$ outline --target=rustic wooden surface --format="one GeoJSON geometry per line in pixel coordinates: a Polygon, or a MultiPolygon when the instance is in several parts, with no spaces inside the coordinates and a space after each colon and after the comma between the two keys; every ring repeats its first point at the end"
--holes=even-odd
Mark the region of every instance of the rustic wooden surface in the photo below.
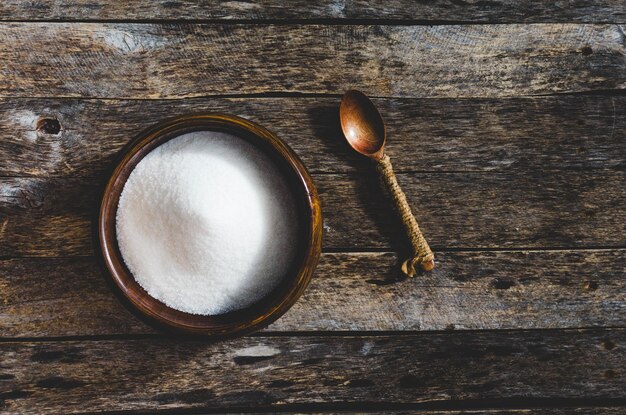
{"type": "Polygon", "coordinates": [[[0,5],[0,20],[50,20],[73,21],[108,20],[207,20],[249,20],[249,24],[261,20],[293,20],[330,19],[340,21],[348,19],[367,20],[403,20],[417,22],[433,21],[438,22],[506,22],[510,23],[533,22],[623,22],[626,17],[626,5],[620,0],[576,0],[549,2],[537,2],[529,0],[456,1],[452,0],[434,1],[388,0],[383,3],[372,0],[345,1],[341,0],[321,0],[317,1],[297,0],[286,2],[279,0],[264,0],[256,2],[236,1],[220,2],[208,0],[138,0],[123,3],[113,0],[31,0],[27,2],[19,0],[4,0],[0,5]]]}
{"type": "Polygon", "coordinates": [[[626,135],[626,3],[614,0],[541,2],[519,1],[306,1],[218,2],[198,0],[116,2],[81,0],[5,0],[0,7],[0,413],[110,413],[321,412],[369,412],[443,414],[620,414],[626,411],[624,368],[626,340],[626,135]],[[298,153],[313,174],[324,208],[324,253],[309,290],[284,317],[257,335],[216,344],[159,333],[127,309],[113,292],[94,248],[93,228],[102,186],[121,148],[143,129],[164,118],[195,111],[222,111],[246,117],[272,129],[298,153]],[[396,271],[405,242],[386,200],[377,196],[378,182],[370,164],[349,151],[340,134],[337,111],[341,93],[352,86],[373,95],[388,124],[390,153],[401,183],[439,260],[435,271],[412,280],[400,279],[396,271]]]}

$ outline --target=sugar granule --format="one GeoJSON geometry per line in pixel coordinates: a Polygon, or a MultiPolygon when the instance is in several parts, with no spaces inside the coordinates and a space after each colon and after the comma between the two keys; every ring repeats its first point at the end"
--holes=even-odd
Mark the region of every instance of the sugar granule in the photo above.
{"type": "Polygon", "coordinates": [[[296,203],[283,175],[263,151],[241,138],[221,132],[200,131],[179,136],[156,148],[141,160],[131,173],[121,194],[116,217],[117,239],[124,262],[138,283],[152,296],[172,308],[192,314],[214,315],[244,308],[259,300],[275,288],[288,271],[293,260],[297,244],[297,226],[296,203]]]}

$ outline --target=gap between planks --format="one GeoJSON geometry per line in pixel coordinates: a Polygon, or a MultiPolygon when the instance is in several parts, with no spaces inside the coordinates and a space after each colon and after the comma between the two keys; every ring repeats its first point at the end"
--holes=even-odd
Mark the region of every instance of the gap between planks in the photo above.
{"type": "MultiPolygon", "coordinates": [[[[518,335],[537,333],[537,334],[595,332],[604,332],[608,334],[612,332],[626,329],[626,325],[621,326],[589,326],[554,328],[542,328],[522,329],[516,328],[488,329],[420,330],[331,330],[317,331],[313,330],[297,331],[292,330],[276,331],[268,331],[264,329],[244,336],[242,338],[267,339],[291,337],[302,338],[369,338],[408,337],[461,334],[509,334],[518,335]]],[[[216,344],[237,339],[235,338],[216,341],[199,335],[189,335],[162,330],[149,333],[128,333],[93,335],[76,335],[29,337],[14,337],[0,336],[0,344],[43,343],[70,342],[102,342],[126,340],[130,341],[151,340],[174,341],[187,341],[216,344]]]]}
{"type": "MultiPolygon", "coordinates": [[[[41,99],[75,100],[84,101],[128,101],[132,102],[151,101],[164,101],[179,102],[197,99],[264,99],[289,98],[334,98],[340,101],[344,93],[326,93],[284,92],[277,91],[265,93],[218,94],[194,95],[175,97],[117,97],[90,95],[84,97],[58,94],[54,95],[0,95],[0,100],[41,99]]],[[[381,95],[367,94],[370,99],[416,100],[422,100],[443,101],[448,100],[463,101],[497,99],[525,99],[575,96],[595,96],[599,97],[626,96],[626,89],[592,89],[583,91],[525,94],[498,96],[472,95],[465,95],[457,97],[441,96],[421,96],[381,95]]],[[[356,88],[357,86],[344,89],[356,88]]]]}
{"type": "MultiPolygon", "coordinates": [[[[97,413],[103,415],[198,415],[221,414],[262,414],[266,413],[277,414],[325,414],[329,415],[352,414],[371,414],[390,415],[404,413],[413,413],[427,415],[596,415],[622,415],[626,409],[626,399],[587,399],[583,398],[569,399],[547,398],[549,399],[519,398],[517,399],[489,399],[438,401],[425,402],[420,404],[400,404],[375,402],[347,403],[336,402],[328,404],[323,403],[292,404],[270,407],[261,406],[255,407],[230,407],[228,411],[208,408],[196,409],[161,409],[147,412],[140,410],[105,411],[97,413]]],[[[90,411],[74,415],[93,415],[90,411]]]]}
{"type": "MultiPolygon", "coordinates": [[[[0,95],[0,100],[23,100],[32,99],[94,101],[170,101],[177,102],[198,99],[261,99],[294,98],[310,99],[319,98],[337,98],[337,108],[343,95],[342,93],[324,93],[285,91],[270,91],[255,93],[231,93],[198,95],[178,97],[122,97],[94,96],[84,97],[57,95],[0,95]]],[[[409,101],[414,100],[453,101],[485,100],[494,99],[526,99],[577,96],[595,96],[599,97],[626,96],[626,89],[591,89],[593,90],[562,92],[557,92],[530,94],[525,94],[497,97],[490,97],[482,95],[465,95],[457,97],[439,96],[412,96],[367,94],[370,99],[388,99],[409,101]]]]}

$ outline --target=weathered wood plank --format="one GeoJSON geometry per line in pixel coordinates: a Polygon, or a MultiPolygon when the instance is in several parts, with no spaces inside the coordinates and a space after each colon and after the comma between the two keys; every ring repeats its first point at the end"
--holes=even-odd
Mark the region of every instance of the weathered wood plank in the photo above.
{"type": "Polygon", "coordinates": [[[505,22],[509,23],[532,22],[622,22],[626,19],[626,6],[620,0],[569,0],[565,2],[535,2],[528,0],[500,0],[485,2],[471,2],[450,0],[431,2],[419,2],[407,0],[394,0],[382,2],[370,0],[347,1],[327,0],[308,1],[304,0],[289,1],[269,0],[250,2],[237,1],[221,2],[209,0],[161,0],[157,1],[141,0],[122,2],[111,0],[35,0],[27,2],[16,0],[4,0],[0,5],[0,20],[88,20],[139,20],[154,19],[183,20],[218,19],[222,20],[239,19],[392,19],[426,21],[505,22]]]}
{"type": "MultiPolygon", "coordinates": [[[[390,138],[387,148],[397,171],[525,171],[622,169],[626,168],[626,149],[624,145],[626,126],[626,96],[561,96],[551,97],[492,99],[375,99],[385,119],[390,138]]],[[[102,177],[110,167],[119,151],[139,132],[157,122],[176,114],[206,111],[233,113],[256,121],[273,130],[297,151],[311,172],[329,173],[366,170],[368,163],[349,149],[341,133],[338,120],[338,98],[254,98],[244,99],[201,98],[197,99],[140,101],[55,99],[0,99],[0,161],[0,175],[102,177]],[[45,124],[45,120],[58,121],[58,126],[45,124]]]]}
{"type": "MultiPolygon", "coordinates": [[[[624,173],[596,174],[577,173],[549,174],[525,172],[518,175],[493,174],[402,174],[397,177],[432,248],[582,247],[603,246],[623,247],[626,236],[626,193],[624,189],[624,173]]],[[[346,247],[356,249],[362,247],[403,249],[406,245],[402,239],[404,234],[389,206],[389,201],[376,191],[377,176],[355,176],[325,175],[315,178],[324,208],[325,247],[346,247]]]]}
{"type": "Polygon", "coordinates": [[[626,250],[613,251],[541,252],[439,252],[437,269],[414,280],[398,280],[398,257],[389,253],[324,254],[315,278],[306,294],[294,307],[291,312],[272,326],[270,330],[403,330],[565,328],[600,326],[622,326],[626,316],[623,294],[626,290],[626,281],[619,277],[626,272],[626,250]],[[538,269],[530,264],[541,264],[538,269]]]}
{"type": "MultiPolygon", "coordinates": [[[[324,253],[314,278],[305,294],[287,314],[269,327],[267,331],[361,331],[481,329],[535,329],[623,326],[626,319],[623,295],[626,290],[626,251],[622,250],[599,251],[513,252],[445,252],[438,255],[438,267],[431,273],[412,280],[398,279],[397,256],[390,253],[324,253]]],[[[131,314],[115,297],[101,265],[94,258],[68,258],[44,259],[26,258],[0,261],[0,337],[44,337],[154,333],[153,329],[131,314]]]]}
{"type": "Polygon", "coordinates": [[[161,408],[197,408],[228,409],[256,406],[279,410],[281,405],[312,403],[348,403],[352,402],[407,403],[496,399],[502,401],[524,397],[525,401],[550,398],[590,398],[606,400],[623,397],[625,387],[624,367],[626,334],[624,330],[584,331],[489,332],[394,336],[324,337],[250,337],[216,344],[161,338],[119,341],[0,343],[0,351],[4,357],[1,367],[4,406],[7,413],[62,412],[117,410],[155,410],[161,408]]]}
{"type": "MultiPolygon", "coordinates": [[[[520,175],[467,173],[425,174],[399,174],[398,178],[427,237],[435,249],[448,248],[626,247],[626,193],[624,189],[624,172],[596,173],[569,173],[520,175]]],[[[99,181],[71,178],[0,178],[0,257],[29,256],[59,256],[92,255],[93,221],[97,215],[101,185],[99,181]]],[[[329,249],[362,249],[373,248],[397,250],[407,246],[400,225],[379,185],[378,178],[371,169],[359,176],[341,174],[313,175],[322,202],[324,219],[324,248],[329,249]]]]}
{"type": "Polygon", "coordinates": [[[341,93],[351,87],[357,87],[374,96],[478,97],[524,95],[615,89],[625,89],[626,64],[623,26],[617,25],[552,24],[520,25],[392,26],[256,25],[49,23],[9,23],[0,25],[0,62],[4,63],[0,77],[0,96],[44,96],[130,98],[176,98],[222,94],[242,94],[272,92],[341,93]]]}

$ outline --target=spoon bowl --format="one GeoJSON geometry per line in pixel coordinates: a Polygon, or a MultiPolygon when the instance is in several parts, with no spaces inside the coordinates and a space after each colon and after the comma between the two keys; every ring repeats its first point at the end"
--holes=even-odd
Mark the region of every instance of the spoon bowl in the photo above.
{"type": "Polygon", "coordinates": [[[340,106],[340,120],[342,129],[349,144],[356,151],[366,156],[375,160],[379,160],[383,157],[386,140],[386,128],[382,117],[375,106],[368,97],[361,92],[356,90],[350,90],[345,93],[340,106]]]}

